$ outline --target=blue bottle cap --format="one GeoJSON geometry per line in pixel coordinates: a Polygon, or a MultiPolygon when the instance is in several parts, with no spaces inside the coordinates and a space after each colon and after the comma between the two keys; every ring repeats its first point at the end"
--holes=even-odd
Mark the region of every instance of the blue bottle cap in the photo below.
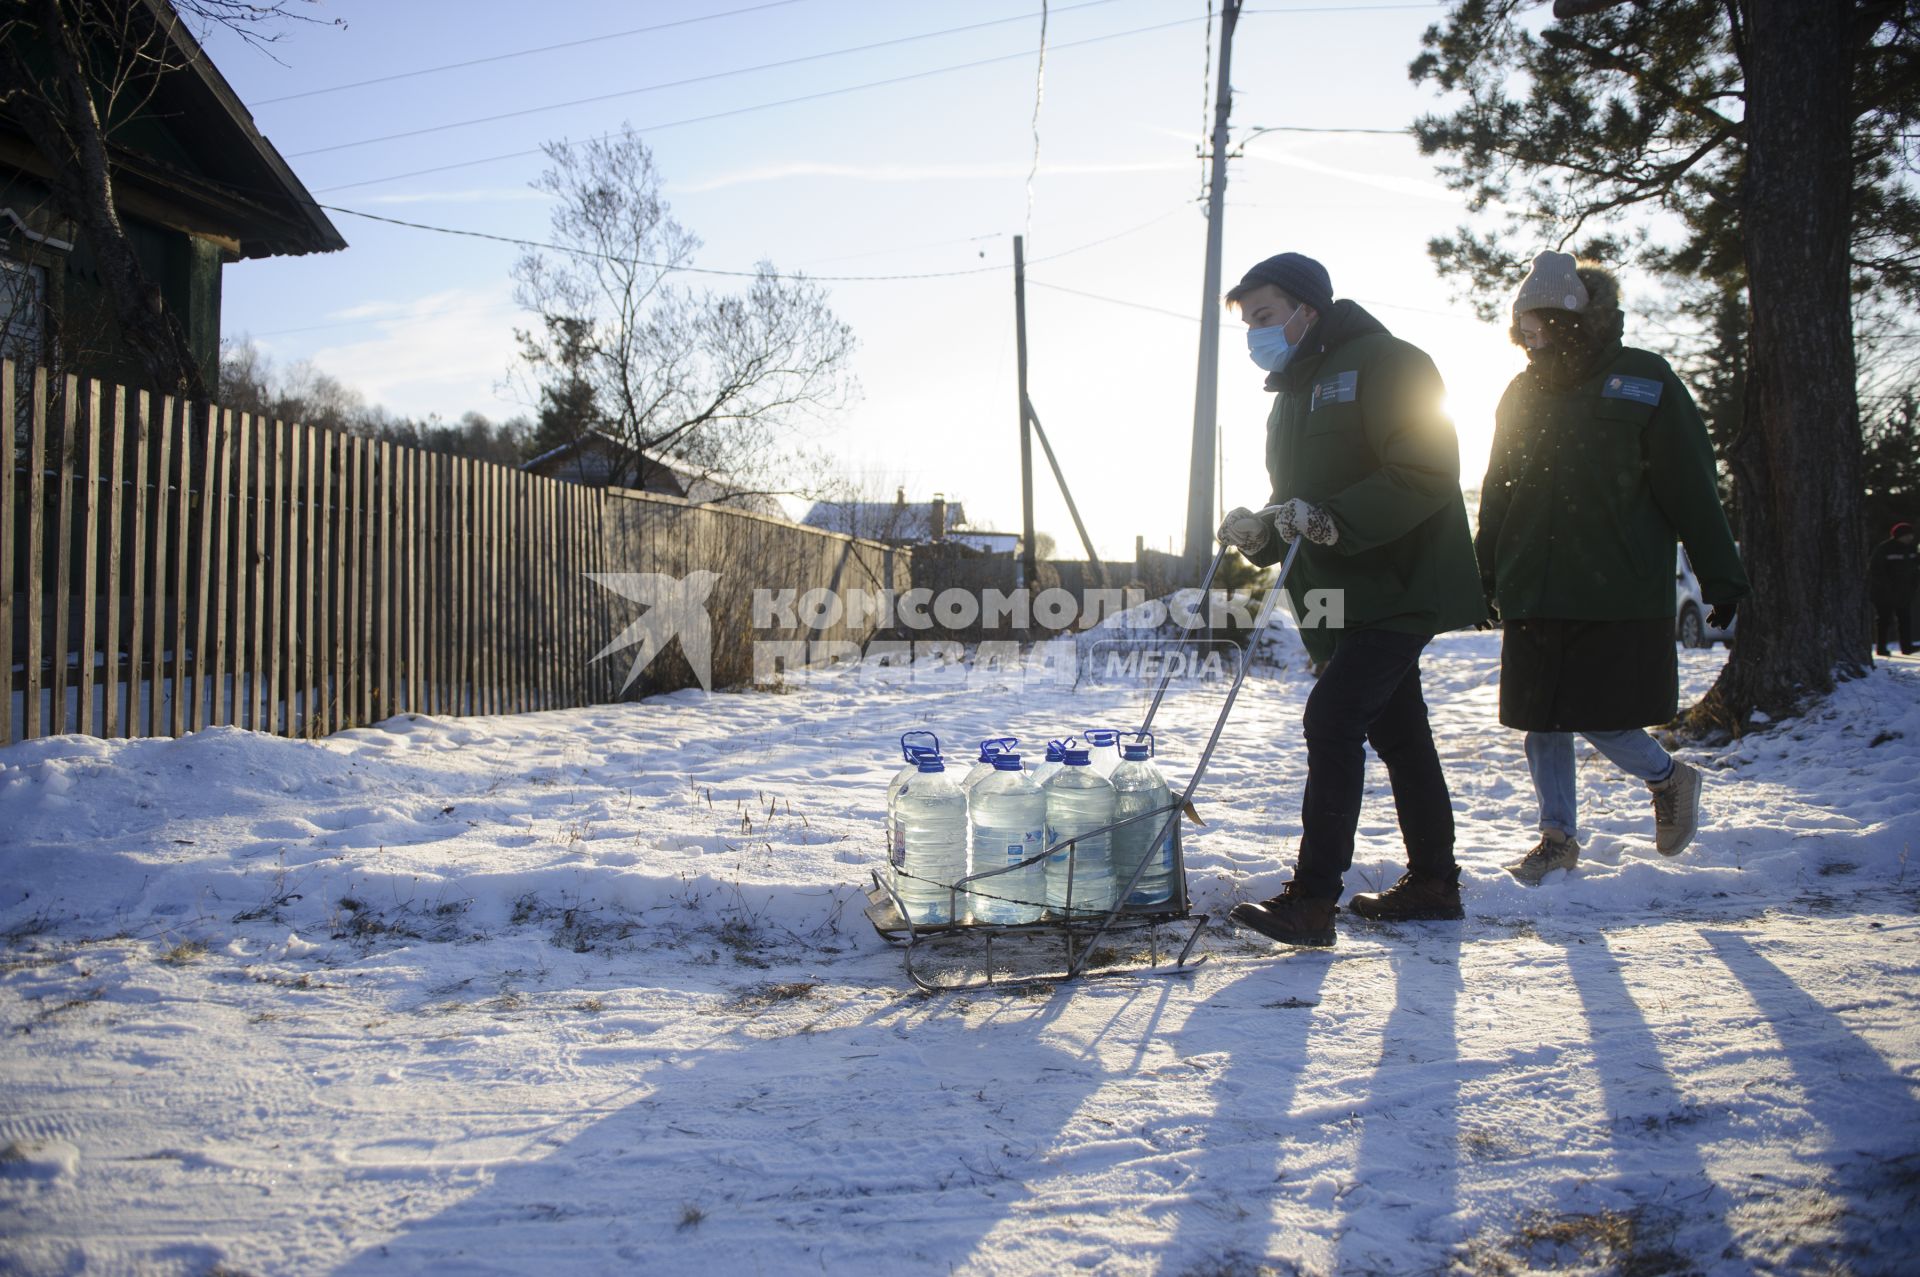
{"type": "Polygon", "coordinates": [[[1090,751],[1086,749],[1065,749],[1063,761],[1066,766],[1090,766],[1090,751]]]}
{"type": "Polygon", "coordinates": [[[1016,753],[998,753],[992,757],[991,761],[996,771],[1012,771],[1016,772],[1022,770],[1021,756],[1016,753]]]}
{"type": "Polygon", "coordinates": [[[1150,747],[1144,743],[1130,743],[1122,746],[1122,756],[1125,761],[1145,761],[1151,757],[1150,747]]]}
{"type": "Polygon", "coordinates": [[[1058,740],[1050,740],[1047,744],[1045,755],[1045,761],[1056,762],[1064,761],[1065,751],[1063,743],[1058,740]]]}
{"type": "Polygon", "coordinates": [[[924,774],[944,772],[945,768],[942,758],[937,753],[925,752],[916,760],[919,772],[924,774]]]}

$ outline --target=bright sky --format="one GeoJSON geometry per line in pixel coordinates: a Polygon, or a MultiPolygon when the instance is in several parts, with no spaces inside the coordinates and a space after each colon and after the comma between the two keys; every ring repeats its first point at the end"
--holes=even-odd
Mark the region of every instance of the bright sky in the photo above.
{"type": "MultiPolygon", "coordinates": [[[[315,10],[347,27],[290,24],[271,58],[219,37],[209,49],[260,125],[321,203],[446,227],[544,240],[550,206],[527,185],[543,166],[542,141],[604,134],[630,121],[653,149],[677,217],[705,241],[696,265],[747,270],[758,259],[821,276],[985,272],[916,281],[833,282],[832,304],[857,332],[862,401],[814,437],[877,494],[959,499],[976,528],[1020,528],[1011,237],[1027,235],[1030,391],[1102,556],[1131,558],[1135,536],[1175,549],[1184,525],[1205,238],[1198,145],[1210,120],[1207,0],[1052,0],[1029,217],[1041,20],[1038,0],[624,0],[324,0],[315,10]]],[[[338,254],[235,264],[225,272],[224,335],[251,336],[279,362],[306,359],[399,414],[527,413],[503,383],[513,362],[512,247],[331,214],[352,247],[338,254]]],[[[1435,275],[1424,248],[1465,216],[1408,137],[1271,133],[1249,140],[1229,172],[1224,281],[1269,254],[1293,249],[1323,260],[1335,286],[1434,357],[1448,384],[1469,487],[1483,471],[1496,398],[1523,360],[1498,328],[1478,322],[1435,275]]],[[[1405,74],[1441,4],[1249,0],[1233,49],[1235,141],[1262,125],[1398,129],[1436,101],[1405,74]]],[[[1226,504],[1262,503],[1265,395],[1236,318],[1224,317],[1219,398],[1226,504]]],[[[1037,453],[1037,525],[1075,556],[1073,525],[1037,453]]]]}

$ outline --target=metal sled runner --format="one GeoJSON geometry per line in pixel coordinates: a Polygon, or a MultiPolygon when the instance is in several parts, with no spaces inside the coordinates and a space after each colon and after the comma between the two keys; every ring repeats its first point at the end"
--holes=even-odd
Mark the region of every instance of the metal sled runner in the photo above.
{"type": "MultiPolygon", "coordinates": [[[[1251,638],[1189,781],[1177,800],[1054,843],[1027,860],[975,873],[940,887],[948,893],[947,917],[957,916],[967,899],[1013,899],[992,893],[992,879],[1037,865],[1064,851],[1069,857],[1064,906],[1033,922],[915,922],[889,875],[874,870],[864,913],[879,934],[890,942],[904,946],[905,971],[916,988],[931,993],[1050,983],[1093,975],[1167,976],[1188,974],[1206,960],[1191,955],[1209,916],[1190,912],[1182,839],[1172,838],[1172,895],[1163,903],[1131,906],[1125,903],[1150,863],[1145,857],[1116,892],[1116,903],[1109,909],[1076,910],[1073,905],[1073,871],[1076,843],[1146,819],[1163,818],[1154,846],[1167,842],[1198,788],[1251,664],[1251,638]],[[1024,938],[1059,941],[1065,946],[1065,973],[1001,979],[995,973],[994,944],[1024,938]],[[977,941],[983,946],[984,978],[950,984],[930,979],[920,964],[947,948],[977,941]],[[1092,967],[1102,939],[1147,943],[1145,964],[1092,967]],[[1162,928],[1174,931],[1166,950],[1172,961],[1162,961],[1162,928]]],[[[1290,546],[1260,618],[1263,622],[1277,598],[1301,544],[1298,538],[1290,546]]],[[[1163,675],[1136,736],[1148,733],[1173,676],[1171,665],[1163,675]]],[[[1215,557],[1200,590],[1203,604],[1227,552],[1224,545],[1215,557]]]]}

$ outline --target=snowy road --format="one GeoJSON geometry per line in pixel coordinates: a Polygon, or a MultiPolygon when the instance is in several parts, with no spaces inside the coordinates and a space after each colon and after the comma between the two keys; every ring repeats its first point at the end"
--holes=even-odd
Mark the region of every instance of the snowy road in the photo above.
{"type": "MultiPolygon", "coordinates": [[[[1493,723],[1497,640],[1465,634],[1435,644],[1426,684],[1459,815],[1469,921],[1380,928],[1345,917],[1335,950],[1285,953],[1215,923],[1199,941],[1210,961],[1186,979],[1089,981],[1040,991],[918,997],[856,910],[898,732],[929,725],[949,739],[1049,735],[1138,716],[1138,692],[820,682],[789,694],[677,695],[641,705],[478,720],[403,719],[309,744],[218,730],[175,742],[63,738],[0,749],[0,1269],[30,1273],[931,1272],[1013,1273],[1908,1272],[1920,1242],[1920,865],[1906,864],[1920,827],[1920,666],[1899,664],[1842,689],[1823,716],[1690,757],[1708,769],[1707,832],[1676,862],[1653,854],[1645,791],[1582,754],[1583,867],[1529,892],[1498,868],[1530,844],[1531,798],[1516,736],[1493,723]]],[[[1208,779],[1188,846],[1196,907],[1215,915],[1282,882],[1298,828],[1300,680],[1251,683],[1208,779]]],[[[1398,874],[1398,831],[1375,765],[1352,889],[1398,874]]],[[[1161,711],[1170,771],[1191,760],[1218,701],[1199,689],[1161,711]]],[[[1682,654],[1690,694],[1712,680],[1718,653],[1682,654]]]]}

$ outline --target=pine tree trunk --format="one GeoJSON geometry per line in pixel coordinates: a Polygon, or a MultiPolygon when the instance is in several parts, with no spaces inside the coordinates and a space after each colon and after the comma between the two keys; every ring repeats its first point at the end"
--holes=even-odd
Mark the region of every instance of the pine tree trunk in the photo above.
{"type": "Polygon", "coordinates": [[[1745,421],[1729,452],[1739,499],[1739,531],[1754,592],[1742,609],[1732,658],[1714,687],[1689,718],[1696,729],[1744,730],[1756,708],[1776,717],[1797,712],[1840,680],[1862,674],[1868,660],[1869,619],[1861,519],[1861,443],[1856,398],[1850,298],[1851,93],[1852,59],[1847,7],[1794,0],[1742,0],[1748,141],[1743,203],[1743,239],[1752,311],[1745,421]]]}

